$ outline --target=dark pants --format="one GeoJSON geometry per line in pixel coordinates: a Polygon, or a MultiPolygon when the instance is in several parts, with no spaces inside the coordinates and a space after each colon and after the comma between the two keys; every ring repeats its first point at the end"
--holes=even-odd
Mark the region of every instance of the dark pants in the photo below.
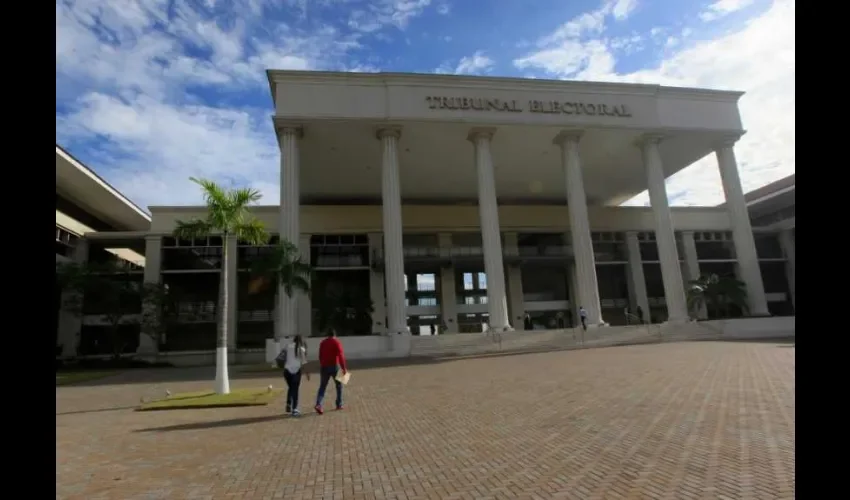
{"type": "Polygon", "coordinates": [[[583,330],[585,330],[587,329],[586,318],[587,317],[581,317],[581,323],[583,330]]]}
{"type": "Polygon", "coordinates": [[[343,402],[342,397],[343,385],[335,379],[335,378],[339,370],[338,366],[329,366],[325,367],[323,366],[320,370],[320,382],[317,396],[316,405],[321,406],[324,398],[326,389],[329,381],[333,379],[335,385],[336,395],[336,399],[335,401],[336,407],[341,407],[343,402]]]}
{"type": "Polygon", "coordinates": [[[283,374],[288,387],[286,401],[286,405],[287,411],[292,411],[298,409],[298,404],[299,392],[302,375],[302,371],[300,370],[293,374],[284,369],[283,374]]]}

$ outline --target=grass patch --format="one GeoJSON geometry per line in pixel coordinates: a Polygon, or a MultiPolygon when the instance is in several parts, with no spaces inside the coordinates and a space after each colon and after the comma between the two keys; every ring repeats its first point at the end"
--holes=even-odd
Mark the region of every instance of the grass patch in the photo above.
{"type": "Polygon", "coordinates": [[[61,386],[99,379],[117,373],[113,371],[73,371],[69,372],[56,372],[56,386],[61,386]]]}
{"type": "Polygon", "coordinates": [[[230,394],[223,395],[217,394],[213,391],[206,391],[174,394],[163,399],[148,402],[141,405],[137,410],[142,411],[189,409],[257,406],[263,406],[268,404],[282,393],[282,389],[253,388],[232,390],[230,394]]]}

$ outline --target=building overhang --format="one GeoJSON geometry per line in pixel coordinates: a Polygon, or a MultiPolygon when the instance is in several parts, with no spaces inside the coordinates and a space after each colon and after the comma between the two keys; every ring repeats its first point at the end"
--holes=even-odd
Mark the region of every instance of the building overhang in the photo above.
{"type": "Polygon", "coordinates": [[[321,203],[353,199],[368,203],[381,200],[381,143],[374,132],[383,125],[401,128],[398,148],[402,197],[405,203],[430,203],[445,200],[476,201],[477,184],[472,145],[467,139],[470,130],[479,127],[495,128],[491,149],[500,203],[554,203],[566,200],[560,149],[552,140],[565,129],[585,131],[579,145],[587,197],[591,205],[617,205],[646,189],[647,183],[637,139],[648,133],[663,135],[660,149],[666,177],[712,153],[722,139],[744,134],[737,105],[741,92],[664,87],[657,85],[582,82],[417,74],[308,72],[268,70],[267,74],[275,106],[275,128],[298,127],[303,133],[299,141],[301,199],[305,203],[321,203]]]}
{"type": "Polygon", "coordinates": [[[56,150],[56,192],[81,208],[87,211],[99,219],[111,225],[117,230],[142,231],[149,229],[151,219],[148,214],[67,152],[57,145],[56,150]]]}

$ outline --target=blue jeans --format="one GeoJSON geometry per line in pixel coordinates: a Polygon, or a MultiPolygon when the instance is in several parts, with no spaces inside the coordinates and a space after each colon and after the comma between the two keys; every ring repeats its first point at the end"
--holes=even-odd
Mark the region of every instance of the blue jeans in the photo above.
{"type": "Polygon", "coordinates": [[[339,370],[338,366],[331,366],[327,367],[321,367],[320,372],[320,382],[317,396],[316,405],[321,406],[324,398],[326,389],[329,381],[333,379],[335,384],[336,396],[335,403],[337,407],[341,407],[343,402],[342,397],[343,385],[335,379],[335,378],[339,370]]]}
{"type": "Polygon", "coordinates": [[[284,369],[283,371],[284,377],[288,387],[286,398],[286,406],[289,411],[298,410],[298,399],[301,380],[302,375],[302,371],[300,370],[293,374],[284,369]]]}

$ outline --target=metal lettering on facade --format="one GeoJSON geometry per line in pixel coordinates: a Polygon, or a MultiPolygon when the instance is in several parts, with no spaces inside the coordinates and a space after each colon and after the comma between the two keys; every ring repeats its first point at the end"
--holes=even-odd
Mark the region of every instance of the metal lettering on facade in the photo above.
{"type": "Polygon", "coordinates": [[[632,116],[631,112],[625,104],[615,104],[576,102],[577,101],[530,100],[525,103],[518,100],[506,100],[491,98],[451,97],[439,96],[426,96],[426,103],[430,109],[464,110],[510,112],[522,112],[527,111],[533,113],[578,115],[622,117],[626,118],[632,116]],[[528,104],[524,109],[523,104],[528,104]]]}

